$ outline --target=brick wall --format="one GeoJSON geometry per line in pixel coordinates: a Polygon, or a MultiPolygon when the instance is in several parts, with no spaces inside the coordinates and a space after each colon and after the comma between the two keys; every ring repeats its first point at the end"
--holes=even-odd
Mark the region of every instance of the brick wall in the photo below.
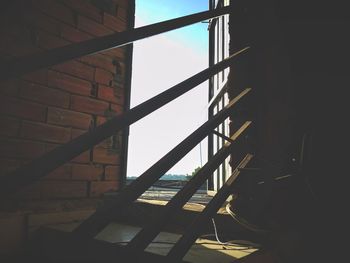
{"type": "MultiPolygon", "coordinates": [[[[0,83],[0,155],[1,175],[8,173],[25,163],[65,143],[104,122],[109,118],[122,113],[127,103],[125,97],[128,82],[127,65],[127,48],[122,47],[97,54],[79,58],[0,83]]],[[[0,15],[0,31],[1,36],[0,47],[0,57],[2,62],[27,55],[114,33],[126,30],[128,25],[127,14],[132,1],[122,0],[95,1],[73,0],[35,0],[29,1],[13,0],[6,3],[0,15]]],[[[12,197],[17,203],[53,200],[92,199],[99,197],[105,192],[119,190],[121,183],[122,133],[115,135],[55,170],[40,181],[21,190],[12,197]]]]}

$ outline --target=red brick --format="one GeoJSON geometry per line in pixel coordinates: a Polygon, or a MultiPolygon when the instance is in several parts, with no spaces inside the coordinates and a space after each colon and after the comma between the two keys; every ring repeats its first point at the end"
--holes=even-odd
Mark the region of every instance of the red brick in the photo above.
{"type": "Polygon", "coordinates": [[[0,135],[12,136],[16,136],[18,133],[20,125],[20,121],[16,119],[4,116],[0,116],[0,124],[1,122],[0,131],[0,135]]]}
{"type": "Polygon", "coordinates": [[[54,87],[74,93],[88,96],[90,95],[92,86],[90,82],[61,73],[49,70],[48,73],[48,85],[54,87]]]}
{"type": "Polygon", "coordinates": [[[69,106],[70,96],[68,93],[55,89],[53,89],[42,86],[32,83],[26,82],[22,82],[20,91],[20,95],[23,99],[24,98],[45,104],[49,105],[58,106],[66,108],[69,106]]]}
{"type": "Polygon", "coordinates": [[[78,29],[79,29],[95,36],[103,36],[113,34],[113,31],[107,28],[101,24],[94,21],[90,19],[83,16],[78,15],[78,29]]]}
{"type": "Polygon", "coordinates": [[[27,139],[39,140],[42,141],[58,143],[65,143],[69,141],[70,141],[71,136],[71,132],[70,128],[65,128],[57,126],[39,123],[25,122],[23,122],[21,129],[20,136],[27,139]]]}
{"type": "Polygon", "coordinates": [[[80,58],[81,61],[90,65],[92,65],[96,67],[104,69],[114,74],[116,71],[116,67],[113,62],[113,59],[107,56],[99,54],[94,54],[96,55],[85,56],[80,58]]]}
{"type": "Polygon", "coordinates": [[[51,172],[42,179],[46,180],[69,180],[71,177],[71,169],[72,169],[70,164],[66,164],[59,167],[53,171],[51,172]]]}
{"type": "Polygon", "coordinates": [[[119,165],[120,163],[120,158],[119,154],[117,154],[107,149],[99,147],[95,147],[93,151],[93,160],[95,163],[110,164],[115,165],[119,165]]]}
{"type": "Polygon", "coordinates": [[[107,119],[105,117],[97,116],[97,126],[98,126],[106,122],[107,119]]]}
{"type": "Polygon", "coordinates": [[[57,108],[49,107],[48,112],[48,123],[71,127],[79,128],[87,130],[90,126],[92,119],[90,115],[85,114],[68,110],[59,109],[57,108]]]}
{"type": "Polygon", "coordinates": [[[44,181],[40,183],[41,185],[41,197],[44,198],[79,198],[86,197],[87,195],[87,184],[86,182],[68,181],[70,182],[58,181],[44,181]]]}
{"type": "Polygon", "coordinates": [[[106,139],[100,143],[95,146],[97,147],[101,147],[107,149],[111,149],[113,145],[113,139],[114,138],[110,137],[106,139]]]}
{"type": "Polygon", "coordinates": [[[75,10],[80,14],[82,14],[98,22],[102,22],[102,13],[99,9],[94,6],[90,4],[85,0],[63,0],[64,3],[68,6],[75,10]]]}
{"type": "Polygon", "coordinates": [[[79,96],[74,96],[74,94],[71,98],[71,109],[82,112],[95,114],[98,115],[104,115],[106,110],[108,110],[109,106],[109,104],[105,102],[85,97],[79,96]]]}
{"type": "Polygon", "coordinates": [[[120,167],[121,166],[106,166],[105,169],[105,180],[119,181],[121,180],[120,167]]]}
{"type": "Polygon", "coordinates": [[[104,181],[102,182],[91,182],[90,192],[90,196],[93,197],[101,196],[105,193],[108,192],[112,192],[117,191],[120,187],[120,183],[117,181],[104,181]]]}
{"type": "Polygon", "coordinates": [[[125,51],[124,47],[120,47],[118,48],[114,48],[107,50],[103,52],[100,53],[108,56],[109,56],[114,59],[116,58],[120,59],[124,59],[125,57],[125,51]]]}
{"type": "Polygon", "coordinates": [[[96,68],[95,74],[95,78],[94,78],[96,82],[109,86],[111,85],[113,78],[113,74],[108,71],[98,68],[96,68]]]}
{"type": "MultiPolygon", "coordinates": [[[[122,104],[123,102],[121,97],[120,96],[116,96],[113,88],[102,85],[99,85],[98,92],[98,98],[102,100],[119,104],[122,104]]],[[[120,112],[122,111],[118,109],[118,112],[120,112]]]]}
{"type": "Polygon", "coordinates": [[[46,115],[46,107],[38,104],[9,97],[2,96],[1,98],[0,96],[0,113],[5,113],[9,115],[11,115],[22,118],[37,121],[45,121],[46,115]]]}
{"type": "Polygon", "coordinates": [[[99,165],[84,165],[74,164],[72,167],[72,179],[75,180],[86,180],[90,181],[99,180],[102,178],[103,172],[103,167],[99,165]]]}
{"type": "Polygon", "coordinates": [[[123,7],[118,7],[117,14],[118,17],[122,20],[127,21],[127,9],[123,7]]]}
{"type": "Polygon", "coordinates": [[[119,9],[119,7],[127,8],[129,5],[129,0],[118,0],[116,1],[119,9]]]}
{"type": "Polygon", "coordinates": [[[111,104],[111,107],[112,111],[116,113],[116,115],[119,115],[123,113],[123,107],[121,105],[115,104],[111,104]]]}
{"type": "Polygon", "coordinates": [[[21,165],[19,160],[10,159],[6,159],[2,158],[0,160],[0,178],[1,176],[1,175],[5,175],[16,170],[16,169],[20,167],[20,165],[21,165]]]}
{"type": "Polygon", "coordinates": [[[36,35],[36,44],[40,47],[46,49],[51,49],[60,47],[65,46],[69,44],[69,42],[64,40],[63,39],[51,34],[41,30],[37,30],[36,35]]]}
{"type": "Polygon", "coordinates": [[[47,71],[46,69],[42,69],[42,70],[35,71],[28,74],[22,76],[22,79],[26,80],[40,84],[45,85],[47,85],[48,81],[47,71]]]}
{"type": "Polygon", "coordinates": [[[126,22],[117,17],[115,17],[106,13],[104,15],[104,22],[103,20],[104,25],[112,30],[119,32],[124,31],[128,28],[127,27],[126,22]]]}
{"type": "Polygon", "coordinates": [[[61,28],[61,36],[65,39],[72,42],[79,42],[88,40],[94,37],[92,37],[92,36],[75,28],[68,25],[63,25],[62,23],[61,28]]]}
{"type": "Polygon", "coordinates": [[[75,25],[75,21],[73,11],[59,3],[58,1],[54,0],[34,0],[33,2],[35,6],[45,13],[61,21],[71,25],[75,25]]]}
{"type": "Polygon", "coordinates": [[[82,63],[74,60],[73,60],[53,66],[53,69],[70,75],[91,81],[94,80],[94,68],[85,64],[82,63]]]}
{"type": "Polygon", "coordinates": [[[73,139],[87,132],[86,130],[74,129],[72,129],[71,134],[71,138],[73,139]]]}
{"type": "Polygon", "coordinates": [[[28,141],[20,140],[0,139],[0,156],[8,158],[18,158],[31,159],[36,158],[40,156],[45,153],[45,146],[43,143],[28,141]]]}
{"type": "Polygon", "coordinates": [[[72,160],[72,162],[79,163],[89,163],[90,161],[90,150],[89,150],[87,151],[86,151],[81,154],[72,160]]]}

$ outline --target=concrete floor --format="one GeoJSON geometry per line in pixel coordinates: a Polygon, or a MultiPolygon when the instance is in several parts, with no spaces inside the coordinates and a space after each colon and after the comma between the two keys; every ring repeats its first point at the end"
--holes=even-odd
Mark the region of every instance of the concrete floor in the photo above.
{"type": "MultiPolygon", "coordinates": [[[[231,263],[238,259],[257,251],[256,249],[239,250],[239,247],[229,246],[224,246],[215,241],[207,239],[199,238],[188,252],[184,258],[185,261],[196,263],[231,263]]],[[[132,239],[141,229],[141,227],[129,224],[113,222],[108,225],[105,229],[96,236],[96,239],[118,244],[124,245],[132,239]]],[[[159,242],[164,242],[175,243],[182,236],[179,234],[165,232],[161,232],[147,248],[146,251],[162,255],[166,255],[170,250],[173,244],[168,244],[156,243],[159,242]]],[[[140,202],[144,202],[157,205],[166,205],[168,201],[176,194],[178,190],[160,189],[152,189],[152,191],[148,191],[137,200],[140,202]]],[[[208,203],[212,197],[207,195],[205,192],[197,192],[187,204],[182,209],[200,212],[204,209],[204,205],[208,203]]],[[[52,227],[64,231],[71,231],[80,223],[70,223],[51,226],[52,227]]],[[[218,213],[226,213],[225,209],[220,209],[218,213]]]]}
{"type": "MultiPolygon", "coordinates": [[[[196,243],[192,247],[186,255],[184,260],[195,263],[229,263],[233,262],[237,259],[248,255],[257,249],[237,250],[233,246],[227,247],[221,246],[218,242],[206,239],[197,239],[196,243]]],[[[96,239],[114,243],[119,243],[122,245],[131,240],[141,229],[140,227],[117,223],[111,223],[101,232],[96,237],[96,239]]],[[[170,250],[173,244],[161,244],[156,242],[166,242],[175,243],[180,237],[181,235],[167,232],[161,232],[147,248],[146,251],[162,255],[166,255],[170,250]]],[[[72,223],[70,224],[64,224],[52,226],[50,227],[64,231],[72,231],[79,223],[72,223]]]]}

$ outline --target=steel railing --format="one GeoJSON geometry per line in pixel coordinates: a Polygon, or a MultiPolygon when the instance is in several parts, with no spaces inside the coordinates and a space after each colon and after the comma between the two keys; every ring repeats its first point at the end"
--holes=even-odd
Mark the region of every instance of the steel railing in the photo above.
{"type": "Polygon", "coordinates": [[[39,179],[60,166],[70,160],[116,133],[126,127],[132,124],[173,100],[192,89],[215,74],[228,67],[238,58],[250,48],[247,47],[229,57],[213,66],[202,71],[178,84],[156,96],[122,114],[122,115],[114,117],[103,124],[63,145],[56,148],[50,152],[27,164],[10,174],[0,177],[0,195],[6,195],[13,192],[19,187],[27,185],[39,179]]]}
{"type": "Polygon", "coordinates": [[[217,17],[222,15],[227,14],[231,11],[231,6],[222,8],[198,13],[145,26],[96,38],[89,40],[57,48],[41,53],[31,55],[8,62],[6,64],[0,65],[0,80],[5,80],[14,77],[20,76],[27,73],[73,59],[103,51],[113,48],[117,48],[132,42],[183,27],[205,20],[217,17]]]}

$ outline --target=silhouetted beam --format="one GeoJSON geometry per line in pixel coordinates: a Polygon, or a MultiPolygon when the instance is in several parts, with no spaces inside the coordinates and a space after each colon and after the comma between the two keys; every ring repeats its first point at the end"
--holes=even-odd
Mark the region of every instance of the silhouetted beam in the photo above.
{"type": "Polygon", "coordinates": [[[232,192],[232,187],[234,182],[240,173],[240,168],[244,168],[250,161],[254,156],[248,153],[239,164],[227,181],[225,183],[196,219],[187,229],[184,234],[172,248],[168,254],[167,257],[172,260],[179,260],[183,258],[196,240],[200,234],[203,227],[215,216],[217,212],[228,197],[232,192]]]}
{"type": "Polygon", "coordinates": [[[150,187],[174,165],[180,160],[202,140],[216,127],[227,118],[229,117],[234,110],[236,105],[250,92],[250,88],[243,91],[235,98],[222,110],[196,130],[179,144],[165,155],[157,162],[130,184],[125,187],[117,196],[104,206],[99,209],[91,216],[75,229],[74,233],[82,236],[93,237],[99,233],[113,218],[119,212],[121,208],[126,206],[137,199],[140,196],[150,187]]]}
{"type": "Polygon", "coordinates": [[[227,142],[192,178],[167,204],[164,208],[161,215],[153,222],[141,230],[131,241],[127,246],[130,251],[136,255],[136,251],[142,252],[162,230],[166,223],[170,220],[173,215],[182,209],[182,208],[197,190],[229,155],[236,144],[234,143],[243,138],[243,136],[251,125],[251,121],[247,121],[235,132],[231,138],[233,142],[227,142]]]}
{"type": "Polygon", "coordinates": [[[63,145],[56,148],[50,152],[27,164],[10,174],[0,176],[0,197],[13,192],[22,186],[28,185],[46,175],[50,172],[101,142],[119,131],[132,124],[187,92],[217,73],[230,66],[237,56],[246,52],[250,48],[247,47],[229,57],[213,66],[202,71],[143,103],[120,115],[112,118],[103,124],[63,145]]]}
{"type": "Polygon", "coordinates": [[[119,47],[135,41],[189,25],[205,20],[227,14],[228,14],[232,8],[228,7],[217,9],[198,13],[145,26],[96,38],[82,42],[69,45],[50,50],[45,52],[24,57],[7,63],[0,66],[0,80],[3,80],[22,75],[42,68],[51,66],[69,60],[92,54],[110,49],[119,47]]]}

